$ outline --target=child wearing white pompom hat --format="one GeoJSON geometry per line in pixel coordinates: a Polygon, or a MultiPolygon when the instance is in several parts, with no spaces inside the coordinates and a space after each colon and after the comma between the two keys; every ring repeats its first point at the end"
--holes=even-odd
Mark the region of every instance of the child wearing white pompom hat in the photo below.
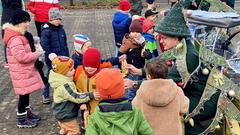
{"type": "Polygon", "coordinates": [[[75,71],[73,67],[74,63],[74,62],[71,58],[63,56],[58,56],[54,53],[49,54],[49,58],[52,62],[52,70],[50,70],[49,79],[49,83],[50,85],[53,89],[53,112],[57,120],[60,127],[60,131],[59,134],[80,134],[79,124],[78,123],[77,118],[79,106],[78,104],[87,102],[93,99],[97,99],[100,97],[98,92],[80,93],[78,93],[75,85],[73,81],[73,76],[75,71]]]}

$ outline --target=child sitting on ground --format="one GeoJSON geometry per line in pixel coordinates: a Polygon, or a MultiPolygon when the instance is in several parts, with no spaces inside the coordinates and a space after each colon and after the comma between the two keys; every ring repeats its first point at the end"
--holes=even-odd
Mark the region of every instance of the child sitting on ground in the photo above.
{"type": "Polygon", "coordinates": [[[94,99],[96,100],[100,98],[98,92],[94,92],[78,93],[75,85],[73,81],[73,78],[75,70],[74,71],[73,65],[74,63],[72,59],[64,56],[57,56],[56,54],[52,53],[49,56],[49,58],[52,62],[52,70],[50,71],[49,78],[49,83],[50,85],[53,89],[53,111],[55,116],[58,121],[60,128],[60,135],[67,134],[79,134],[80,132],[79,125],[77,119],[78,112],[79,108],[79,103],[84,103],[94,99]]]}
{"type": "Polygon", "coordinates": [[[96,79],[96,90],[100,93],[101,100],[99,104],[96,108],[93,114],[90,116],[89,123],[86,133],[88,135],[95,135],[99,134],[110,135],[130,135],[128,134],[135,135],[152,135],[152,130],[151,128],[143,116],[142,112],[138,109],[133,106],[128,101],[124,96],[124,81],[119,69],[103,69],[97,74],[96,79]]]}
{"type": "MultiPolygon", "coordinates": [[[[181,88],[177,86],[173,80],[167,78],[168,68],[164,61],[157,58],[151,61],[145,65],[145,69],[147,77],[147,80],[142,82],[141,86],[137,92],[136,97],[133,99],[132,104],[137,107],[143,112],[144,116],[150,125],[153,129],[154,135],[182,135],[183,133],[181,125],[180,116],[188,112],[189,104],[189,100],[184,94],[181,88]]],[[[99,92],[101,97],[100,90],[99,92]]]]}

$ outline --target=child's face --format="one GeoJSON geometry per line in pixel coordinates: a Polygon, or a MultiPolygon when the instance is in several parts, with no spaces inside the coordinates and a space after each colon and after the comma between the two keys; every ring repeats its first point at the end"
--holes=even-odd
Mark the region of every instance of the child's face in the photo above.
{"type": "Polygon", "coordinates": [[[130,37],[134,38],[135,39],[139,39],[141,37],[141,33],[135,32],[130,32],[130,37]]]}
{"type": "Polygon", "coordinates": [[[61,25],[62,21],[62,19],[56,19],[49,22],[55,26],[57,26],[61,25]]]}
{"type": "Polygon", "coordinates": [[[75,72],[75,69],[73,68],[67,72],[66,75],[68,77],[73,77],[75,72]]]}
{"type": "Polygon", "coordinates": [[[92,74],[97,71],[97,68],[87,67],[85,67],[85,71],[90,74],[92,74]]]}
{"type": "Polygon", "coordinates": [[[83,45],[82,50],[81,48],[83,55],[86,51],[86,50],[92,46],[92,42],[89,41],[87,42],[83,45]]]}
{"type": "Polygon", "coordinates": [[[28,22],[23,22],[19,24],[18,23],[18,27],[26,31],[28,28],[30,24],[30,22],[26,21],[28,22]]]}
{"type": "Polygon", "coordinates": [[[154,27],[153,27],[146,32],[149,34],[154,34],[154,27]]]}

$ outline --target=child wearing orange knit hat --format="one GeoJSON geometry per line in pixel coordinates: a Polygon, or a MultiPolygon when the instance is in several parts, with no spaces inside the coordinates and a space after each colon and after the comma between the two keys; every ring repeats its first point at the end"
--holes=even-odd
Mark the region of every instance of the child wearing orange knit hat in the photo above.
{"type": "Polygon", "coordinates": [[[96,108],[94,112],[90,117],[88,127],[85,133],[91,135],[99,134],[99,133],[108,135],[109,134],[139,134],[152,135],[152,130],[151,128],[143,116],[142,112],[138,109],[131,105],[131,104],[124,96],[125,91],[124,88],[124,81],[121,73],[119,69],[102,69],[96,76],[96,90],[100,93],[101,100],[96,108]]]}
{"type": "Polygon", "coordinates": [[[78,93],[75,85],[73,81],[73,76],[75,71],[73,67],[74,63],[72,59],[68,57],[62,56],[57,56],[56,54],[52,53],[49,56],[49,58],[52,62],[52,70],[50,71],[49,78],[49,83],[50,85],[53,89],[53,111],[55,116],[58,121],[60,128],[60,134],[79,134],[80,132],[79,125],[77,121],[78,110],[79,110],[78,104],[87,102],[93,99],[97,99],[100,97],[99,96],[98,92],[78,93]]]}

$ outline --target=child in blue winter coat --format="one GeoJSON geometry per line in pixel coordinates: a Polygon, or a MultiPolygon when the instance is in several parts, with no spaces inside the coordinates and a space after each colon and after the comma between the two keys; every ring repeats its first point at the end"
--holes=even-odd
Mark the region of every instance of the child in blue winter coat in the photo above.
{"type": "MultiPolygon", "coordinates": [[[[48,69],[48,75],[49,73],[49,72],[52,68],[51,62],[48,57],[48,56],[50,53],[54,53],[58,55],[64,56],[68,56],[69,58],[69,51],[67,45],[67,39],[65,31],[63,27],[63,25],[61,25],[62,21],[62,16],[58,8],[51,8],[49,11],[49,23],[45,24],[42,29],[41,38],[41,43],[42,47],[45,52],[45,61],[47,65],[48,69]]],[[[49,84],[45,87],[43,95],[43,103],[46,104],[50,103],[49,92],[49,84]]]]}
{"type": "Polygon", "coordinates": [[[131,8],[131,4],[126,0],[123,0],[119,2],[118,11],[114,13],[114,16],[112,21],[112,25],[114,33],[116,49],[115,54],[116,57],[117,55],[117,53],[122,43],[123,38],[126,33],[129,33],[129,28],[131,24],[132,20],[129,14],[129,12],[131,8]]]}

